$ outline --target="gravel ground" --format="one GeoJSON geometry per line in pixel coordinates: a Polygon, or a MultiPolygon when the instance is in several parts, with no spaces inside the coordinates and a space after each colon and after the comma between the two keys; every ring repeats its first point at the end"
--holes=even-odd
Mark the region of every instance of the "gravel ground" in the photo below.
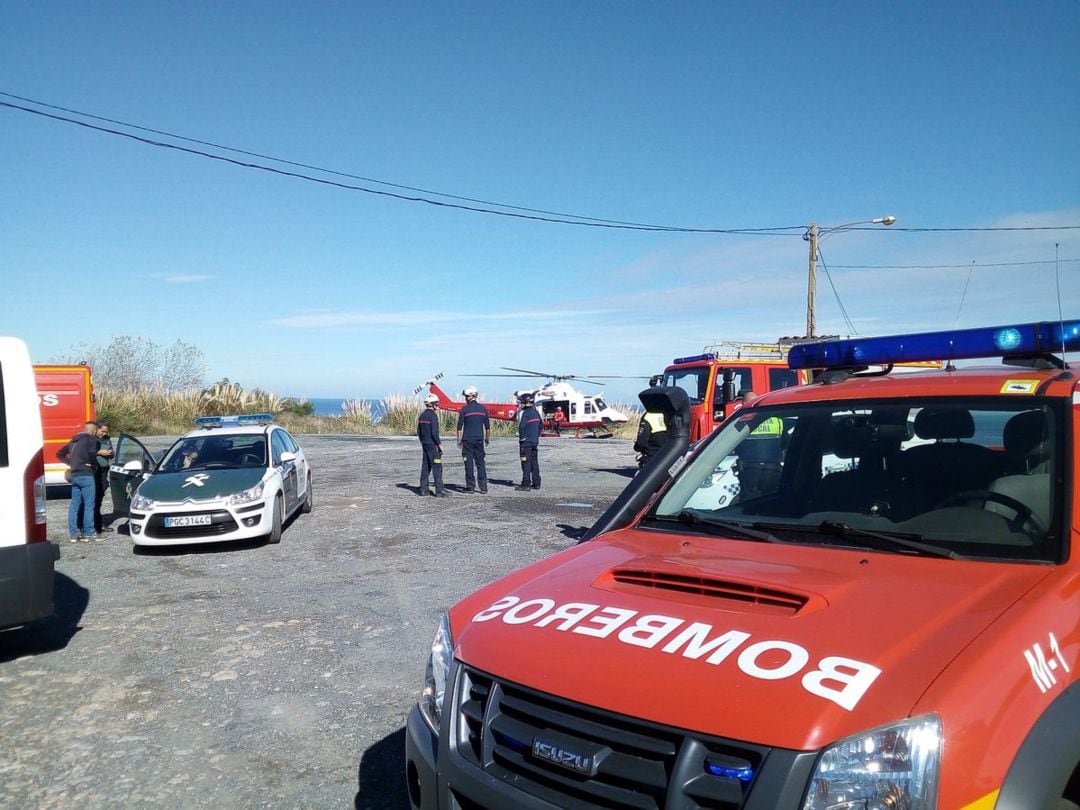
{"type": "MultiPolygon", "coordinates": [[[[437,616],[456,600],[506,572],[573,545],[577,530],[590,525],[630,480],[634,458],[628,440],[544,440],[540,453],[543,490],[521,494],[512,489],[520,476],[515,439],[494,439],[489,449],[490,495],[464,495],[461,457],[450,451],[445,463],[451,498],[418,498],[419,446],[414,439],[341,436],[300,436],[314,471],[315,511],[288,522],[281,545],[213,544],[134,552],[120,519],[105,543],[66,543],[67,496],[49,501],[50,539],[62,543],[55,584],[57,617],[0,636],[0,807],[407,807],[403,776],[404,719],[418,692],[437,616]]],[[[153,450],[169,441],[147,440],[153,450]]]]}

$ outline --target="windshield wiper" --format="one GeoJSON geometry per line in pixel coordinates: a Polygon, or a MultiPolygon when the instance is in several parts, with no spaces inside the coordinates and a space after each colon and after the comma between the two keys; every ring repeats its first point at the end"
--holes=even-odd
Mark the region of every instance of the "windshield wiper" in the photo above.
{"type": "Polygon", "coordinates": [[[669,521],[676,520],[684,525],[696,527],[707,527],[711,529],[716,529],[745,538],[772,543],[780,543],[784,542],[771,533],[760,531],[741,523],[716,519],[711,517],[707,517],[692,509],[684,509],[675,516],[654,516],[656,520],[669,521]]]}
{"type": "MultiPolygon", "coordinates": [[[[816,527],[819,532],[844,537],[856,537],[881,541],[896,546],[913,550],[925,555],[953,559],[964,559],[963,555],[944,547],[923,542],[912,537],[857,528],[843,522],[823,521],[816,527]]],[[[881,545],[871,546],[880,549],[881,545]]]]}

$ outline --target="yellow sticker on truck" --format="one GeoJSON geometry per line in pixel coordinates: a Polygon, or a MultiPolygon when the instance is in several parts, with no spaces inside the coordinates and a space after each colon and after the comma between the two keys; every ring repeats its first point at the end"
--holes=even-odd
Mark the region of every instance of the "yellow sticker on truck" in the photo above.
{"type": "Polygon", "coordinates": [[[1034,395],[1039,385],[1039,380],[1021,379],[1009,379],[1005,381],[1000,390],[1001,395],[1002,394],[1034,395]]]}

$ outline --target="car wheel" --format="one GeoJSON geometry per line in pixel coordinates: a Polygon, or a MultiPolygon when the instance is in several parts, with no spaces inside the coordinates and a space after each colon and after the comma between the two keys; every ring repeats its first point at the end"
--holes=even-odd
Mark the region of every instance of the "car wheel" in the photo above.
{"type": "Polygon", "coordinates": [[[306,492],[301,511],[305,514],[311,513],[313,509],[313,497],[311,477],[309,473],[307,477],[306,492]]]}
{"type": "Polygon", "coordinates": [[[266,541],[271,544],[275,544],[280,543],[282,532],[284,502],[282,496],[278,495],[275,499],[272,520],[272,527],[266,541]]]}

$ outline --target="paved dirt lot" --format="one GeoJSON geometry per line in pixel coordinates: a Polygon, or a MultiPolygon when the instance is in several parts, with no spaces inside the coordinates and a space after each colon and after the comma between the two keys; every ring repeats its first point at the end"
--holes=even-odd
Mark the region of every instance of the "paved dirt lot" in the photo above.
{"type": "Polygon", "coordinates": [[[590,525],[629,481],[634,458],[628,441],[553,439],[541,444],[542,491],[519,493],[512,488],[520,476],[515,439],[495,439],[489,449],[490,495],[464,495],[461,456],[448,452],[446,470],[452,498],[418,498],[419,446],[414,439],[308,435],[299,438],[315,470],[316,511],[288,523],[280,546],[251,544],[178,547],[136,554],[124,533],[111,534],[105,543],[66,543],[67,497],[49,502],[50,537],[63,545],[56,578],[57,618],[0,635],[0,807],[316,807],[407,808],[403,779],[404,718],[418,693],[437,615],[456,600],[510,570],[573,545],[577,529],[590,525]]]}

